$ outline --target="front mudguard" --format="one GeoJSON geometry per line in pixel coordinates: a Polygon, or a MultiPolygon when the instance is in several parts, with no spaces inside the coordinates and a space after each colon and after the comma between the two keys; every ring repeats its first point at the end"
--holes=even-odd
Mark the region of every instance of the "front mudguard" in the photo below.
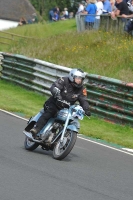
{"type": "Polygon", "coordinates": [[[77,133],[79,132],[79,129],[74,125],[68,125],[67,128],[67,130],[69,130],[73,131],[77,133]]]}
{"type": "Polygon", "coordinates": [[[78,133],[80,128],[80,124],[78,120],[79,119],[75,119],[67,126],[67,130],[70,130],[78,133]]]}

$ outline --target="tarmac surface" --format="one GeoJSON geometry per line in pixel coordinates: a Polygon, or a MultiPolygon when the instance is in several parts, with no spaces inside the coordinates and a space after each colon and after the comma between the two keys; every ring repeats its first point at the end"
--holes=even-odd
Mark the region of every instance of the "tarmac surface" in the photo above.
{"type": "Polygon", "coordinates": [[[42,200],[81,200],[79,199],[88,200],[133,200],[133,155],[124,153],[89,141],[78,138],[76,144],[71,152],[64,160],[60,161],[54,160],[52,157],[52,152],[43,150],[39,147],[32,152],[28,151],[24,149],[24,134],[22,133],[27,123],[25,120],[10,115],[0,111],[0,200],[36,200],[34,199],[42,200]]]}

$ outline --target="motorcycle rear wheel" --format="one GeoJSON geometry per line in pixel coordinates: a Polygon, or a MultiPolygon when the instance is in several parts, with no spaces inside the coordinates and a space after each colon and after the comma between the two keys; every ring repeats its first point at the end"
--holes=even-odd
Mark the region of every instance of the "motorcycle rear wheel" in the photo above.
{"type": "Polygon", "coordinates": [[[24,146],[26,150],[32,151],[36,149],[39,145],[38,143],[34,142],[31,141],[31,139],[30,141],[28,137],[25,137],[24,146]]]}
{"type": "Polygon", "coordinates": [[[65,158],[71,151],[74,146],[75,143],[77,138],[77,133],[72,131],[67,131],[65,134],[64,139],[62,144],[60,141],[60,139],[59,139],[54,147],[53,154],[53,158],[57,160],[61,160],[65,158]]]}

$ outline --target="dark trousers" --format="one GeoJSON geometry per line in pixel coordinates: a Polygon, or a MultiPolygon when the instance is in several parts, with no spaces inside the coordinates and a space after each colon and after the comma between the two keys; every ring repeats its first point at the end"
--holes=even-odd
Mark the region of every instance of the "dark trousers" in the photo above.
{"type": "Polygon", "coordinates": [[[56,115],[59,110],[57,106],[53,103],[52,102],[48,104],[44,104],[44,112],[39,119],[36,124],[36,126],[35,126],[38,131],[38,132],[44,127],[48,120],[56,115]]]}
{"type": "Polygon", "coordinates": [[[85,22],[85,29],[92,30],[94,25],[94,22],[85,22]]]}

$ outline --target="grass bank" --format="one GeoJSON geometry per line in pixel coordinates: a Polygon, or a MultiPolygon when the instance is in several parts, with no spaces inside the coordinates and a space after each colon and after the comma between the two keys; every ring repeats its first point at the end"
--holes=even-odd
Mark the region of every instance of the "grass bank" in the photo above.
{"type": "MultiPolygon", "coordinates": [[[[28,118],[36,114],[43,106],[44,101],[48,98],[44,96],[31,91],[26,90],[16,85],[7,83],[6,81],[0,80],[0,108],[6,110],[16,113],[26,118],[28,118]]],[[[90,119],[89,119],[85,117],[84,120],[80,121],[81,122],[81,126],[80,133],[81,133],[87,136],[99,139],[105,140],[108,142],[113,143],[130,148],[133,148],[133,130],[131,127],[125,126],[121,126],[116,124],[112,124],[108,123],[101,119],[92,116],[90,119]]]]}
{"type": "Polygon", "coordinates": [[[111,32],[93,31],[86,31],[81,33],[77,33],[75,19],[71,20],[62,21],[55,23],[47,23],[31,25],[20,27],[13,29],[11,29],[7,32],[18,34],[23,36],[32,37],[32,39],[19,39],[19,43],[12,43],[8,50],[10,53],[21,54],[32,58],[36,58],[57,64],[72,68],[78,67],[84,70],[89,73],[96,74],[109,77],[114,78],[128,82],[132,82],[133,78],[133,58],[132,54],[133,48],[133,40],[123,34],[119,35],[115,34],[111,32]]]}

